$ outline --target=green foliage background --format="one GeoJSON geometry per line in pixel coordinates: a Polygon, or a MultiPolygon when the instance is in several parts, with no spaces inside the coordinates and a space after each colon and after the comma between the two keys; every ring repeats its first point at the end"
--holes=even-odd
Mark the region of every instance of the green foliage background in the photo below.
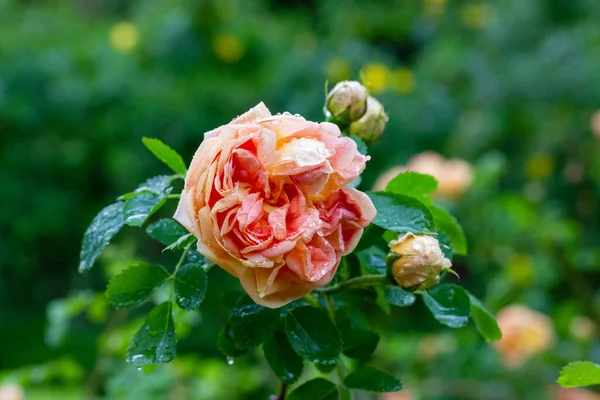
{"type": "MultiPolygon", "coordinates": [[[[392,322],[382,313],[377,329],[383,338],[374,359],[425,399],[519,399],[544,398],[563,364],[574,359],[597,359],[600,353],[597,331],[591,339],[581,339],[572,323],[574,317],[586,316],[597,322],[600,316],[600,203],[600,143],[590,132],[590,117],[600,106],[600,5],[596,0],[538,0],[472,1],[444,0],[302,1],[255,0],[37,1],[0,0],[0,379],[25,385],[29,399],[80,398],[86,393],[113,399],[164,398],[265,398],[276,391],[276,380],[259,354],[250,354],[230,366],[216,348],[216,338],[231,306],[223,294],[240,288],[237,282],[218,269],[211,270],[208,291],[201,309],[179,320],[177,360],[148,376],[123,362],[125,350],[144,313],[109,309],[102,293],[108,279],[140,255],[165,264],[177,262],[141,231],[125,229],[100,259],[100,267],[85,276],[76,274],[82,233],[97,211],[148,178],[165,172],[141,144],[142,136],[159,138],[190,159],[206,131],[224,123],[263,100],[273,112],[291,111],[321,121],[325,80],[357,79],[361,70],[375,70],[384,82],[377,94],[391,118],[383,138],[369,150],[371,157],[361,188],[369,188],[380,173],[427,149],[468,160],[476,167],[477,181],[461,201],[444,203],[462,222],[469,240],[470,256],[454,260],[462,284],[481,298],[494,313],[507,304],[522,303],[551,316],[558,336],[554,348],[517,370],[504,370],[494,349],[472,329],[450,330],[433,322],[422,305],[392,311],[392,322]],[[114,44],[115,25],[127,21],[139,35],[135,47],[125,51],[114,44]]],[[[171,216],[174,203],[159,212],[171,216]]]]}

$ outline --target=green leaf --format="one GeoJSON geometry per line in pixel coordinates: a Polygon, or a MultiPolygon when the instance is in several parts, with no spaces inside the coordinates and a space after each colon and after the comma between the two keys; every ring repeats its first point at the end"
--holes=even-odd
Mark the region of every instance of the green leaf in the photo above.
{"type": "Polygon", "coordinates": [[[120,202],[108,206],[101,210],[94,219],[84,234],[80,256],[79,272],[87,272],[93,265],[95,261],[104,249],[123,226],[125,221],[123,214],[124,203],[120,202]]]}
{"type": "Polygon", "coordinates": [[[109,301],[113,306],[120,307],[126,307],[138,304],[145,300],[170,277],[169,273],[162,267],[157,265],[143,264],[129,267],[118,275],[111,279],[106,292],[109,301]]]}
{"type": "Polygon", "coordinates": [[[434,218],[434,222],[437,229],[438,230],[443,233],[449,238],[452,249],[456,254],[465,255],[467,254],[467,243],[465,235],[461,227],[453,216],[443,209],[435,206],[431,206],[430,210],[434,218]]]}
{"type": "Polygon", "coordinates": [[[172,190],[171,184],[173,177],[165,175],[161,175],[149,179],[144,182],[133,192],[128,193],[123,195],[118,198],[118,200],[127,200],[138,196],[143,193],[150,193],[160,195],[166,194],[172,190]]]}
{"type": "Polygon", "coordinates": [[[277,327],[281,312],[277,309],[270,309],[257,304],[249,296],[242,296],[237,302],[235,307],[232,309],[229,324],[233,340],[239,347],[246,348],[260,344],[269,338],[277,327]]]}
{"type": "Polygon", "coordinates": [[[336,324],[341,334],[343,345],[343,353],[350,358],[359,359],[363,359],[371,355],[375,350],[379,341],[379,335],[370,330],[369,322],[364,314],[356,309],[348,306],[342,306],[336,312],[336,324]]]}
{"type": "Polygon", "coordinates": [[[172,188],[169,188],[163,195],[157,195],[153,193],[145,192],[135,197],[126,200],[123,212],[125,220],[125,223],[131,226],[142,226],[146,220],[162,207],[166,202],[166,197],[172,188]]]}
{"type": "Polygon", "coordinates": [[[382,250],[378,247],[372,246],[367,249],[361,251],[357,253],[358,258],[360,263],[363,268],[365,273],[372,274],[386,274],[387,269],[386,262],[386,258],[387,254],[382,250]]]}
{"type": "Polygon", "coordinates": [[[137,367],[151,364],[166,363],[172,361],[176,352],[176,338],[171,309],[171,303],[167,301],[155,307],[147,316],[143,324],[134,336],[128,349],[126,358],[127,362],[131,363],[137,367]]]}
{"type": "Polygon", "coordinates": [[[436,231],[433,222],[433,217],[427,206],[418,200],[412,197],[386,192],[367,192],[377,210],[377,214],[373,223],[382,228],[401,233],[409,232],[416,233],[427,233],[436,231]]]}
{"type": "Polygon", "coordinates": [[[344,384],[348,388],[380,393],[401,391],[402,386],[399,380],[393,376],[387,373],[371,367],[362,367],[345,377],[344,384]]]}
{"type": "Polygon", "coordinates": [[[168,250],[171,251],[176,251],[181,250],[192,244],[196,242],[197,239],[190,233],[188,233],[180,237],[174,242],[168,246],[163,249],[163,252],[168,250]]]}
{"type": "Polygon", "coordinates": [[[174,150],[160,140],[159,139],[143,137],[142,140],[145,146],[160,160],[177,173],[185,176],[187,168],[183,160],[179,154],[174,150]]]}
{"type": "Polygon", "coordinates": [[[362,154],[363,155],[367,155],[368,153],[368,147],[364,141],[357,136],[353,135],[349,135],[348,137],[350,138],[356,143],[358,152],[362,154]]]}
{"type": "Polygon", "coordinates": [[[587,361],[577,361],[567,364],[561,371],[560,376],[557,381],[562,386],[566,388],[590,386],[600,384],[600,365],[587,361]]]}
{"type": "Polygon", "coordinates": [[[336,327],[329,318],[325,312],[320,309],[308,306],[304,306],[296,309],[288,313],[285,320],[285,331],[291,346],[300,356],[315,363],[322,364],[334,364],[342,349],[342,344],[340,334],[336,327]]]}
{"type": "Polygon", "coordinates": [[[411,306],[416,301],[416,296],[412,293],[408,292],[397,286],[393,286],[389,285],[385,290],[385,297],[386,301],[392,305],[400,307],[404,307],[411,306]]]}
{"type": "Polygon", "coordinates": [[[425,304],[438,322],[453,328],[458,328],[463,327],[468,323],[470,312],[470,301],[467,292],[459,286],[451,284],[435,285],[426,292],[421,293],[425,304]]]}
{"type": "Polygon", "coordinates": [[[229,324],[226,324],[219,333],[217,337],[217,347],[225,356],[230,357],[239,357],[245,355],[249,349],[240,347],[237,343],[235,343],[232,337],[232,333],[229,327],[229,324]]]}
{"type": "Polygon", "coordinates": [[[371,223],[364,231],[362,236],[356,248],[355,249],[355,253],[366,249],[376,244],[382,240],[382,235],[384,234],[385,230],[371,223]]]}
{"type": "Polygon", "coordinates": [[[497,341],[502,337],[502,333],[495,318],[475,296],[467,292],[470,299],[470,309],[471,315],[480,334],[488,341],[497,341]]]}
{"type": "Polygon", "coordinates": [[[286,396],[286,400],[338,400],[339,393],[335,384],[330,381],[323,378],[315,378],[297,387],[286,396]]]}
{"type": "Polygon", "coordinates": [[[147,227],[146,233],[151,237],[160,243],[166,246],[170,245],[178,240],[181,236],[185,235],[189,232],[172,218],[165,218],[154,222],[147,227]]]}
{"type": "Polygon", "coordinates": [[[386,187],[385,191],[388,192],[414,197],[426,202],[430,202],[430,195],[436,190],[438,183],[437,181],[433,176],[410,171],[401,173],[391,180],[386,187]]]}
{"type": "Polygon", "coordinates": [[[207,275],[204,269],[198,263],[184,263],[177,272],[174,285],[176,298],[176,302],[180,308],[190,311],[198,307],[201,303],[204,297],[207,287],[207,275]]]}
{"type": "Polygon", "coordinates": [[[285,383],[291,384],[297,381],[301,375],[304,367],[303,360],[291,347],[284,333],[276,331],[270,339],[263,344],[263,351],[266,359],[270,367],[277,377],[285,383]]]}

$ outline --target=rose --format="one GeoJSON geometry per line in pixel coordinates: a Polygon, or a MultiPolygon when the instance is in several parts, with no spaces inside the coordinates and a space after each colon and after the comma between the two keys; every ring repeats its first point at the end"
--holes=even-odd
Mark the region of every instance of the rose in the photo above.
{"type": "Polygon", "coordinates": [[[198,238],[198,251],[241,281],[243,288],[258,304],[273,308],[284,305],[307,294],[314,288],[328,284],[334,276],[342,256],[352,251],[360,238],[363,230],[374,218],[376,212],[371,201],[364,193],[344,186],[358,178],[369,158],[360,154],[353,140],[340,136],[340,128],[330,123],[318,124],[290,114],[272,116],[262,103],[230,123],[207,133],[193,159],[185,179],[185,186],[174,218],[198,238]]]}
{"type": "Polygon", "coordinates": [[[441,273],[445,271],[450,271],[452,265],[450,260],[444,257],[439,244],[438,240],[430,236],[420,235],[416,235],[408,233],[396,240],[389,242],[390,252],[387,257],[387,261],[389,273],[400,286],[406,289],[413,290],[421,290],[439,282],[441,273]]]}
{"type": "Polygon", "coordinates": [[[384,190],[387,185],[394,177],[403,172],[410,171],[431,175],[437,179],[438,185],[434,194],[443,196],[451,199],[455,199],[461,196],[472,184],[474,177],[472,166],[464,160],[455,158],[451,159],[446,159],[434,152],[428,151],[417,155],[410,159],[405,166],[396,166],[385,172],[379,177],[373,186],[374,190],[384,190]]]}
{"type": "Polygon", "coordinates": [[[510,368],[515,368],[521,365],[529,358],[550,348],[554,341],[554,331],[551,320],[545,315],[522,305],[510,305],[501,310],[496,316],[497,321],[502,333],[502,338],[495,345],[499,352],[505,365],[510,368]]]}

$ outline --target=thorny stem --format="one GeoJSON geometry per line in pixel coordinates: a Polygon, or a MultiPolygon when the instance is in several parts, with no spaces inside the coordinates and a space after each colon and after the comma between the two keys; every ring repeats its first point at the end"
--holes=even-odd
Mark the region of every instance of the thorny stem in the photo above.
{"type": "Polygon", "coordinates": [[[318,288],[313,289],[313,292],[329,295],[336,294],[348,290],[368,287],[371,286],[377,286],[385,284],[388,280],[388,277],[385,275],[366,275],[361,277],[353,278],[341,283],[330,287],[318,288]]]}

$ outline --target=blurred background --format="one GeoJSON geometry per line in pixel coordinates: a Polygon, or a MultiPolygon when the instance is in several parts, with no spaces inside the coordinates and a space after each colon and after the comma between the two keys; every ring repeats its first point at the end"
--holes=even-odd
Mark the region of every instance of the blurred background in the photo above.
{"type": "MultiPolygon", "coordinates": [[[[0,0],[0,399],[263,399],[277,391],[277,382],[258,350],[229,364],[216,348],[216,338],[230,308],[221,293],[240,289],[236,280],[213,268],[207,296],[200,310],[177,317],[178,357],[149,375],[124,363],[124,352],[144,312],[109,308],[102,293],[109,278],[140,256],[167,265],[175,261],[140,230],[124,229],[88,275],[77,274],[80,243],[85,228],[100,209],[147,178],[167,171],[141,144],[142,135],[162,139],[189,160],[206,131],[225,123],[262,100],[274,112],[299,113],[311,120],[323,120],[324,84],[364,77],[372,93],[384,103],[390,118],[385,134],[372,148],[361,188],[368,189],[389,169],[407,164],[438,176],[451,190],[440,190],[435,200],[457,215],[469,238],[470,256],[453,260],[461,282],[499,316],[505,339],[498,345],[486,344],[472,327],[455,330],[437,324],[422,305],[375,314],[382,339],[372,363],[400,377],[407,391],[381,397],[387,400],[446,399],[600,399],[592,391],[560,390],[554,383],[561,366],[572,360],[600,360],[599,320],[600,316],[600,107],[600,2],[593,0],[373,0],[369,1],[309,0],[103,0],[35,1],[0,0]],[[437,156],[413,157],[427,151],[438,152],[437,156]]],[[[168,217],[176,204],[169,204],[160,214],[168,217]]]]}

